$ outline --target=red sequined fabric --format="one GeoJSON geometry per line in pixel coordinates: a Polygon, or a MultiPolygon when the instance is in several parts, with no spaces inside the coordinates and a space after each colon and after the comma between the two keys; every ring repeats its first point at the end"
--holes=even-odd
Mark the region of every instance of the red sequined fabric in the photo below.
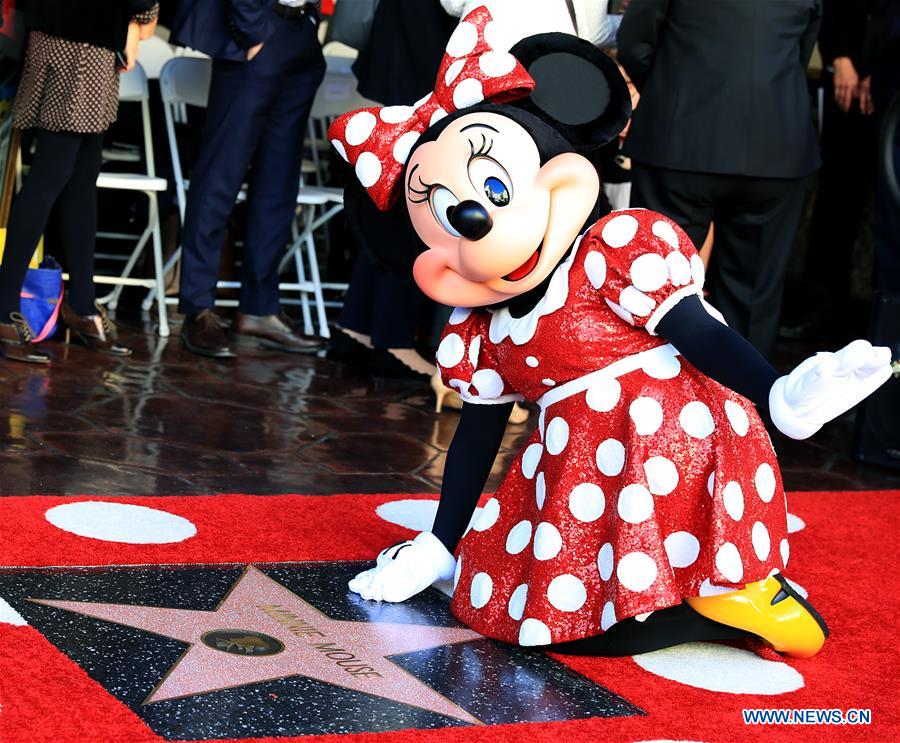
{"type": "Polygon", "coordinates": [[[661,317],[684,296],[702,293],[703,265],[687,235],[671,220],[645,209],[615,212],[592,227],[555,273],[543,300],[525,317],[514,318],[505,310],[456,310],[444,334],[438,356],[444,380],[470,402],[489,404],[523,397],[542,404],[539,426],[461,545],[453,613],[469,626],[490,637],[523,645],[540,645],[598,635],[620,620],[678,604],[683,598],[714,592],[716,586],[740,587],[783,568],[788,556],[786,513],[782,482],[769,437],[751,402],[698,372],[669,344],[652,334],[661,317]]]}

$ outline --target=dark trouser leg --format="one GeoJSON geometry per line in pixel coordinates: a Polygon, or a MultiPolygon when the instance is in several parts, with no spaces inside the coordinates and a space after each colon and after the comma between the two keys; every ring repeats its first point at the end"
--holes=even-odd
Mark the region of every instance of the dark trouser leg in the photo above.
{"type": "Polygon", "coordinates": [[[852,252],[861,222],[864,205],[869,192],[867,185],[873,181],[875,173],[877,142],[877,124],[875,116],[864,116],[856,104],[847,112],[841,111],[834,100],[833,82],[829,75],[825,96],[822,147],[823,166],[820,172],[814,212],[810,230],[809,250],[805,260],[806,275],[835,297],[843,297],[848,294],[852,252]]]}
{"type": "Polygon", "coordinates": [[[263,131],[273,88],[260,85],[253,77],[249,68],[259,60],[259,56],[250,63],[214,62],[207,113],[198,154],[190,175],[191,184],[188,198],[183,235],[182,267],[179,311],[188,315],[213,307],[226,226],[258,142],[263,131]]]}
{"type": "MultiPolygon", "coordinates": [[[[389,269],[374,264],[365,249],[361,249],[355,265],[345,303],[339,319],[339,326],[370,336],[374,347],[380,349],[413,349],[420,314],[425,298],[413,281],[396,275],[389,269]]],[[[398,229],[395,240],[411,240],[410,232],[398,229]]]]}
{"type": "Polygon", "coordinates": [[[713,214],[714,194],[712,188],[714,184],[703,174],[663,169],[634,162],[632,172],[631,206],[650,209],[670,218],[683,228],[699,251],[706,237],[713,214]]]}
{"type": "Polygon", "coordinates": [[[375,348],[390,349],[413,349],[424,297],[412,279],[402,279],[392,274],[387,270],[375,267],[375,276],[372,327],[372,343],[375,348]]]}
{"type": "MultiPolygon", "coordinates": [[[[876,278],[877,288],[885,294],[895,296],[900,295],[900,205],[893,200],[884,179],[880,176],[878,185],[875,216],[876,278]]],[[[900,173],[900,135],[894,142],[893,153],[896,173],[900,173]]]]}
{"type": "Polygon", "coordinates": [[[549,646],[546,650],[563,654],[616,657],[648,652],[689,642],[730,640],[751,637],[750,633],[715,622],[704,617],[685,604],[652,612],[643,623],[631,617],[615,624],[602,635],[549,646]]]}
{"type": "Polygon", "coordinates": [[[38,134],[37,150],[28,175],[20,192],[13,203],[8,224],[7,238],[0,275],[0,322],[9,322],[9,313],[20,311],[20,293],[29,262],[36,248],[52,208],[72,174],[82,143],[82,135],[71,133],[60,133],[40,130],[38,134]]]}
{"type": "Polygon", "coordinates": [[[241,312],[250,315],[273,315],[280,311],[277,270],[289,239],[291,224],[294,217],[302,163],[304,135],[312,103],[324,73],[324,63],[313,26],[306,17],[283,21],[274,38],[267,42],[268,54],[255,69],[264,87],[271,86],[275,91],[253,161],[250,175],[247,212],[247,224],[240,305],[241,312]]]}
{"type": "Polygon", "coordinates": [[[96,314],[93,276],[97,226],[97,197],[96,182],[102,163],[103,134],[90,134],[85,135],[72,174],[59,199],[59,212],[62,242],[66,258],[66,263],[70,277],[67,302],[77,314],[84,316],[96,314]]]}
{"type": "Polygon", "coordinates": [[[339,326],[360,334],[371,336],[373,319],[373,301],[375,277],[375,270],[369,257],[361,249],[354,266],[344,304],[338,319],[339,326]]]}
{"type": "Polygon", "coordinates": [[[746,337],[761,353],[770,358],[775,346],[786,272],[802,210],[807,179],[765,179],[730,177],[730,188],[724,189],[715,209],[716,237],[707,285],[711,295],[710,302],[721,311],[732,328],[746,337]]]}

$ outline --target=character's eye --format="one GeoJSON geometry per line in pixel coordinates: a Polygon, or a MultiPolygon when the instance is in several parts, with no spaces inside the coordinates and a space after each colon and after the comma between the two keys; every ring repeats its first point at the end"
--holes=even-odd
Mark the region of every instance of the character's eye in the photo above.
{"type": "Polygon", "coordinates": [[[511,178],[505,169],[493,159],[484,157],[478,157],[469,164],[469,176],[473,186],[484,193],[490,202],[495,205],[501,207],[508,205],[512,197],[512,191],[511,178]]]}
{"type": "Polygon", "coordinates": [[[436,186],[431,189],[430,200],[430,204],[434,217],[443,227],[448,233],[455,237],[461,237],[461,234],[454,228],[450,222],[450,211],[459,204],[459,200],[450,190],[443,186],[436,186]]]}
{"type": "Polygon", "coordinates": [[[485,193],[490,201],[497,206],[504,206],[508,204],[510,199],[508,187],[499,179],[493,176],[486,179],[484,185],[485,193]]]}

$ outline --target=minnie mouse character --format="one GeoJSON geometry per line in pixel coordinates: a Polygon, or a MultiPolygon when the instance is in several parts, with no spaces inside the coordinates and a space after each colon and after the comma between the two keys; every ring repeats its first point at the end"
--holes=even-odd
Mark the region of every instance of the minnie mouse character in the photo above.
{"type": "Polygon", "coordinates": [[[348,186],[348,215],[357,234],[388,263],[411,266],[417,284],[435,301],[456,306],[436,355],[445,383],[465,400],[459,425],[448,453],[441,498],[432,531],[381,552],[374,567],[353,578],[349,588],[369,600],[403,601],[441,579],[456,578],[451,611],[474,630],[505,642],[571,652],[627,655],[690,640],[757,636],[781,652],[804,658],[817,653],[828,634],[823,620],[781,574],[789,555],[784,492],[772,445],[754,406],[767,407],[778,429],[802,439],[865,397],[890,376],[889,351],[858,340],[837,353],[816,355],[782,378],[744,339],[729,329],[702,297],[704,266],[686,234],[672,220],[647,210],[623,210],[596,221],[600,185],[597,171],[583,153],[613,139],[631,115],[628,89],[613,62],[589,43],[558,33],[527,37],[506,52],[502,32],[484,7],[469,14],[451,37],[434,92],[413,106],[364,109],[341,116],[329,130],[333,145],[355,168],[359,183],[348,186]],[[512,404],[522,400],[540,405],[540,423],[493,496],[464,535],[495,457],[512,404]],[[395,255],[384,236],[411,226],[424,245],[417,256],[395,255]]]}

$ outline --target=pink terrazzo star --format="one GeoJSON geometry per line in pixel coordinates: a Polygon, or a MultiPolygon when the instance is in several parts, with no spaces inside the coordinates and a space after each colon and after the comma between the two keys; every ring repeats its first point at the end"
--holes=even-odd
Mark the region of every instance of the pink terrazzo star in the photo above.
{"type": "Polygon", "coordinates": [[[481,724],[476,718],[389,660],[387,657],[481,638],[478,633],[465,629],[406,624],[333,620],[254,567],[249,565],[214,612],[118,604],[32,599],[37,603],[152,632],[191,645],[146,699],[145,704],[298,675],[406,704],[474,724],[481,724]]]}

